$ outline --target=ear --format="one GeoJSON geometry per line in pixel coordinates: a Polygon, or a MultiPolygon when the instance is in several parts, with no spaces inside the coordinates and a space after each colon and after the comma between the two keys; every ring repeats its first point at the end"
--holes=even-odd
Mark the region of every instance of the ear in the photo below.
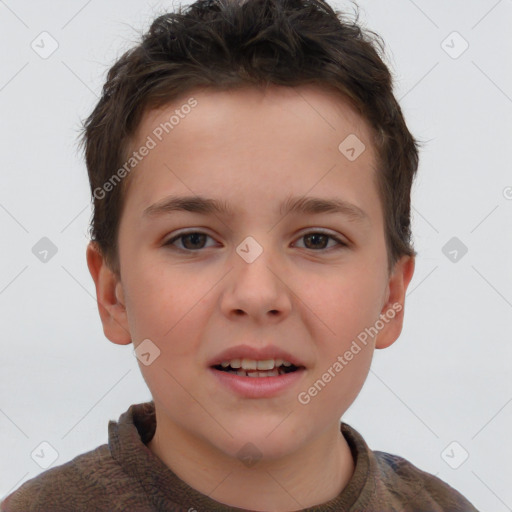
{"type": "Polygon", "coordinates": [[[415,262],[414,256],[403,255],[396,263],[388,281],[385,303],[381,311],[381,317],[386,327],[380,331],[377,338],[375,347],[379,349],[386,348],[393,344],[399,336],[402,330],[403,325],[405,297],[408,286],[412,278],[414,272],[415,262]]]}
{"type": "Polygon", "coordinates": [[[88,267],[95,284],[98,308],[103,327],[104,334],[113,343],[124,345],[131,343],[131,339],[126,310],[124,303],[124,294],[122,284],[119,277],[108,267],[96,242],[91,241],[87,247],[86,255],[88,267]]]}

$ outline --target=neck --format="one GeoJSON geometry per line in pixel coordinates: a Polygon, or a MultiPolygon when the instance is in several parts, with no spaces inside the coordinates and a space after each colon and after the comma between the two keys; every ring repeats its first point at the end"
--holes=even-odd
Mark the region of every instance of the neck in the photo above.
{"type": "Polygon", "coordinates": [[[354,471],[354,463],[350,449],[340,430],[339,423],[333,425],[324,431],[321,436],[294,453],[272,460],[261,459],[252,465],[245,466],[237,459],[230,457],[202,439],[192,436],[175,425],[164,424],[157,416],[157,425],[154,437],[146,446],[158,457],[183,481],[196,490],[216,501],[237,508],[249,508],[254,511],[288,511],[299,510],[321,504],[334,498],[345,488],[354,471]]]}

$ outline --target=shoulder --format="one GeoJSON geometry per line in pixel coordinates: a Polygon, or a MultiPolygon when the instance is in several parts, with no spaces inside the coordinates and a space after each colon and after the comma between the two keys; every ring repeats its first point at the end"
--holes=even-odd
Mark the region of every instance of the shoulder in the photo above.
{"type": "Polygon", "coordinates": [[[108,445],[104,444],[93,450],[79,455],[70,461],[45,471],[21,485],[18,489],[5,498],[0,505],[0,512],[56,512],[73,510],[78,512],[87,510],[106,511],[125,510],[136,505],[137,510],[144,510],[138,496],[143,496],[143,492],[136,492],[141,487],[135,479],[127,475],[112,456],[108,445]]]}
{"type": "Polygon", "coordinates": [[[421,470],[410,462],[400,456],[378,451],[373,452],[378,468],[379,480],[389,493],[402,501],[407,506],[406,510],[424,510],[445,512],[478,512],[474,506],[456,490],[442,480],[431,474],[421,470]]]}

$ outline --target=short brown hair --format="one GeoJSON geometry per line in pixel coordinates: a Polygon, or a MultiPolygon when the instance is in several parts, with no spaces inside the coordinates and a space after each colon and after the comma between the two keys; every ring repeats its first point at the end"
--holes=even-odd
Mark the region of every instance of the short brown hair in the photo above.
{"type": "Polygon", "coordinates": [[[370,124],[377,156],[376,182],[383,209],[389,268],[404,254],[415,255],[411,240],[410,215],[410,197],[412,182],[418,166],[418,143],[408,130],[399,105],[393,94],[393,79],[378,51],[383,52],[384,44],[378,35],[359,26],[357,16],[352,22],[322,0],[198,0],[193,4],[156,18],[139,44],[122,55],[110,69],[98,104],[83,125],[82,140],[94,204],[90,231],[91,239],[97,243],[110,268],[120,274],[117,240],[119,223],[128,179],[121,180],[119,186],[103,187],[127,159],[130,142],[146,109],[159,107],[197,87],[227,89],[232,87],[276,85],[295,86],[314,84],[338,91],[370,124]]]}

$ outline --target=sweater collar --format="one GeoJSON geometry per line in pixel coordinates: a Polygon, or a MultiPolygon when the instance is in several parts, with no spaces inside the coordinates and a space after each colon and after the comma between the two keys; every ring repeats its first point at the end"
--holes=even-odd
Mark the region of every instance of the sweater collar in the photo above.
{"type": "MultiPolygon", "coordinates": [[[[122,415],[117,422],[111,420],[108,425],[109,439],[108,444],[112,455],[126,473],[135,478],[141,485],[148,498],[159,511],[176,511],[177,505],[186,510],[206,510],[215,512],[244,511],[248,510],[229,506],[216,501],[194,489],[183,481],[154,454],[146,445],[152,438],[156,429],[156,419],[154,401],[131,405],[122,415]]],[[[357,503],[358,507],[364,505],[366,501],[375,491],[375,475],[377,471],[377,463],[373,454],[360,434],[346,423],[341,422],[340,429],[350,448],[355,465],[354,472],[348,484],[337,497],[320,505],[304,509],[309,512],[322,512],[348,510],[357,503]]]]}

